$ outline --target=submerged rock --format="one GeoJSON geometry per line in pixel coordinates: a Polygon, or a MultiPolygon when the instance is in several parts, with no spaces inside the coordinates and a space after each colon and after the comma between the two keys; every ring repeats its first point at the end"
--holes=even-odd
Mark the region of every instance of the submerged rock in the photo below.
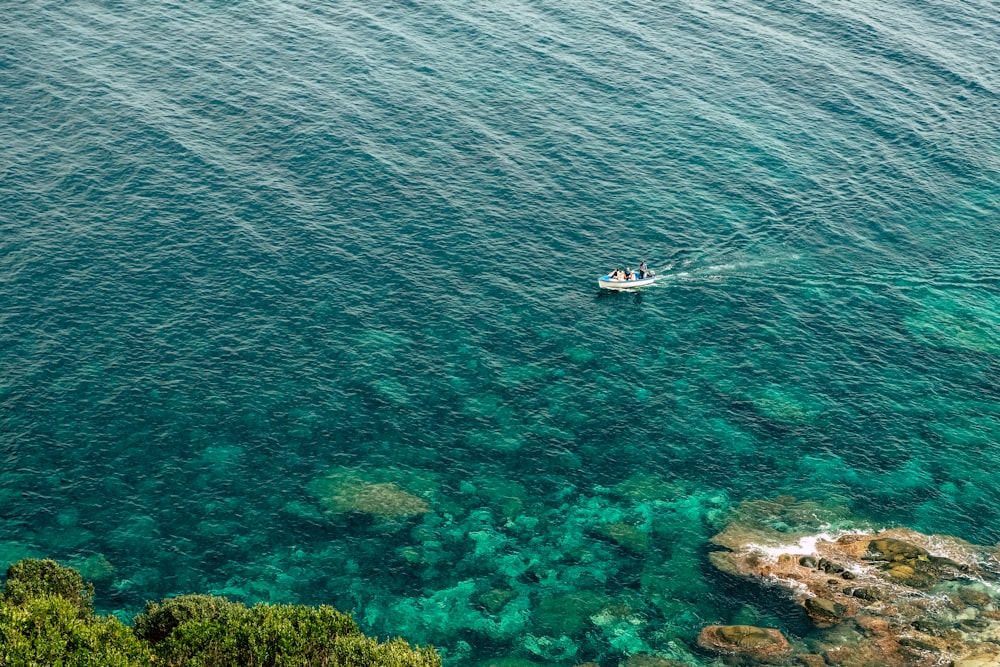
{"type": "Polygon", "coordinates": [[[508,602],[516,597],[516,592],[509,589],[499,589],[495,588],[478,595],[479,602],[491,613],[495,614],[499,612],[508,602]]]}
{"type": "Polygon", "coordinates": [[[710,539],[711,543],[730,549],[735,549],[747,543],[778,546],[816,533],[823,526],[833,529],[852,529],[868,527],[866,523],[853,515],[846,507],[805,500],[799,500],[792,496],[779,496],[773,499],[745,501],[731,511],[729,519],[721,531],[710,539]]]}
{"type": "Polygon", "coordinates": [[[988,654],[984,654],[967,657],[953,662],[951,667],[1000,667],[1000,656],[988,654]]]}
{"type": "Polygon", "coordinates": [[[582,590],[542,598],[538,605],[535,615],[537,626],[544,631],[556,634],[573,636],[582,633],[586,630],[592,616],[608,603],[608,598],[602,594],[590,591],[582,590]]]}
{"type": "Polygon", "coordinates": [[[965,603],[983,609],[995,602],[994,598],[987,593],[971,586],[960,588],[958,592],[959,598],[965,603]]]}
{"type": "Polygon", "coordinates": [[[613,487],[613,491],[617,494],[635,501],[670,500],[684,496],[689,490],[683,482],[671,481],[661,476],[646,472],[637,472],[613,487]]]}
{"type": "Polygon", "coordinates": [[[623,662],[622,667],[687,667],[687,663],[672,659],[645,653],[639,653],[630,656],[623,662]]]}
{"type": "Polygon", "coordinates": [[[524,658],[518,657],[504,657],[488,659],[477,663],[477,667],[545,667],[548,663],[542,663],[524,658]]]}
{"type": "Polygon", "coordinates": [[[743,625],[722,626],[716,625],[705,627],[698,635],[697,642],[700,647],[714,653],[722,655],[735,655],[760,660],[787,655],[790,651],[790,645],[781,632],[775,629],[743,625]]]}
{"type": "Polygon", "coordinates": [[[360,481],[341,484],[333,494],[324,498],[326,507],[332,511],[340,513],[353,512],[368,514],[380,518],[400,518],[424,513],[430,510],[427,502],[391,483],[371,483],[360,481]]]}
{"type": "Polygon", "coordinates": [[[399,519],[426,513],[430,510],[429,504],[421,497],[407,491],[394,482],[381,479],[376,475],[369,473],[364,476],[353,471],[337,470],[311,483],[309,488],[316,497],[322,509],[331,514],[366,514],[379,519],[399,519]]]}
{"type": "Polygon", "coordinates": [[[649,547],[649,535],[633,525],[621,522],[615,522],[600,525],[594,528],[595,534],[629,550],[639,553],[646,551],[649,547]]]}
{"type": "Polygon", "coordinates": [[[112,578],[116,571],[115,567],[111,564],[103,554],[98,553],[81,560],[72,561],[73,566],[81,573],[85,580],[94,581],[106,581],[112,578]]]}

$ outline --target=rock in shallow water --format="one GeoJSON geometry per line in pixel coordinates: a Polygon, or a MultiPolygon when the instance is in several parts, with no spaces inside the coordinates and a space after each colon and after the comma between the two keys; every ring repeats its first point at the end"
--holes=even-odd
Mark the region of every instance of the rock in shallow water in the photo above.
{"type": "Polygon", "coordinates": [[[622,667],[688,667],[687,663],[646,653],[639,653],[628,657],[622,665],[622,667]]]}
{"type": "MultiPolygon", "coordinates": [[[[321,508],[329,514],[365,514],[380,520],[396,520],[419,515],[430,511],[430,505],[424,498],[404,489],[393,477],[401,476],[391,471],[372,470],[356,471],[345,469],[336,469],[310,483],[309,489],[316,497],[321,508]]],[[[423,489],[427,496],[426,484],[416,475],[411,475],[407,480],[409,486],[423,489]]]]}
{"type": "Polygon", "coordinates": [[[594,530],[595,534],[616,544],[637,553],[645,552],[649,547],[649,535],[642,530],[630,524],[619,522],[597,525],[594,530]]]}
{"type": "Polygon", "coordinates": [[[820,627],[829,627],[841,621],[846,613],[847,609],[845,605],[833,601],[828,599],[816,597],[805,599],[804,606],[810,618],[820,627]]]}
{"type": "Polygon", "coordinates": [[[856,667],[904,665],[918,667],[953,664],[986,665],[1000,656],[1000,647],[994,641],[1000,634],[1000,614],[993,598],[982,590],[997,585],[998,558],[987,549],[944,535],[925,535],[906,529],[860,532],[796,534],[782,544],[775,544],[773,532],[763,544],[752,539],[760,534],[759,525],[726,527],[724,539],[712,539],[717,544],[723,544],[730,550],[712,553],[710,561],[725,572],[785,586],[786,593],[799,601],[820,631],[811,648],[830,664],[856,667]],[[829,576],[832,572],[851,575],[850,585],[829,576]],[[747,538],[741,542],[732,541],[737,534],[747,538]]]}
{"type": "Polygon", "coordinates": [[[871,540],[868,544],[866,558],[894,562],[917,560],[929,561],[929,551],[898,539],[890,538],[879,538],[871,540]]]}
{"type": "Polygon", "coordinates": [[[775,629],[744,625],[720,626],[707,626],[699,634],[697,640],[699,647],[720,655],[734,655],[759,660],[788,654],[791,646],[781,633],[775,629]]]}

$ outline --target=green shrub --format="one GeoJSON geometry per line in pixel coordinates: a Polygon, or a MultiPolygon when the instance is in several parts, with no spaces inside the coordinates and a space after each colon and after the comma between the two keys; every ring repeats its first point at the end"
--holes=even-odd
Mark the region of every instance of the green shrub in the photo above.
{"type": "Polygon", "coordinates": [[[411,665],[415,667],[440,663],[436,653],[412,649],[407,643],[398,641],[382,645],[361,635],[351,617],[327,606],[315,608],[296,605],[269,605],[259,604],[251,608],[236,605],[226,614],[214,614],[205,604],[200,607],[209,611],[205,618],[191,618],[175,626],[168,637],[154,645],[155,654],[168,663],[182,664],[188,667],[204,667],[228,665],[246,665],[252,667],[301,667],[335,665],[411,665]],[[393,662],[378,662],[382,658],[393,662]]]}
{"type": "Polygon", "coordinates": [[[381,643],[374,639],[360,634],[337,638],[330,661],[311,663],[296,663],[302,665],[311,664],[335,666],[366,667],[441,667],[441,658],[432,647],[412,647],[401,638],[381,643]]]}
{"type": "Polygon", "coordinates": [[[129,628],[113,617],[95,616],[92,611],[93,586],[83,582],[78,572],[49,560],[24,560],[9,567],[7,584],[0,598],[0,667],[133,667],[153,665],[189,667],[440,667],[442,661],[433,648],[414,648],[401,639],[381,643],[360,633],[351,617],[328,606],[274,605],[257,604],[253,608],[212,595],[187,595],[147,604],[146,611],[135,618],[135,628],[129,628]]]}
{"type": "Polygon", "coordinates": [[[151,653],[147,644],[136,637],[131,629],[113,617],[100,617],[80,618],[78,607],[72,602],[60,596],[44,595],[25,600],[19,604],[0,603],[0,665],[7,667],[35,666],[40,667],[128,667],[151,664],[151,653]]]}
{"type": "Polygon", "coordinates": [[[166,638],[179,626],[190,621],[212,621],[246,613],[246,607],[219,596],[195,594],[165,599],[161,602],[147,602],[145,612],[137,616],[134,621],[134,630],[137,636],[153,644],[159,643],[166,638]]]}
{"type": "Polygon", "coordinates": [[[71,568],[61,566],[53,560],[24,559],[10,565],[7,571],[7,581],[0,600],[15,605],[21,605],[34,598],[46,596],[58,596],[73,604],[79,617],[86,618],[92,615],[93,607],[94,588],[92,584],[84,582],[79,572],[71,568]]]}

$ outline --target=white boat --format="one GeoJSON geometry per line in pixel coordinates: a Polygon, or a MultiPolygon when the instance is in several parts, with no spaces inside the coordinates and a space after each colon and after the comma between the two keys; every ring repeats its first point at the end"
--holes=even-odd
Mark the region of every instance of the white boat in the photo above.
{"type": "Polygon", "coordinates": [[[626,280],[612,279],[610,274],[603,276],[598,279],[598,283],[601,288],[608,289],[630,289],[652,285],[659,277],[652,272],[648,272],[643,278],[638,278],[631,280],[626,280]]]}

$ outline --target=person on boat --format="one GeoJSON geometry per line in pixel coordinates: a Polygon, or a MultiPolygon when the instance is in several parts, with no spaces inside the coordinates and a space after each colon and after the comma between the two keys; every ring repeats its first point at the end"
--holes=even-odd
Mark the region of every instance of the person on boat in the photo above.
{"type": "Polygon", "coordinates": [[[635,280],[636,276],[634,272],[632,271],[630,267],[626,267],[625,274],[625,280],[635,280]]]}
{"type": "Polygon", "coordinates": [[[613,280],[620,280],[624,278],[624,275],[620,268],[616,268],[610,273],[608,277],[613,280]]]}
{"type": "Polygon", "coordinates": [[[642,260],[638,268],[639,275],[640,279],[646,278],[649,272],[648,267],[645,261],[646,260],[642,260]]]}

